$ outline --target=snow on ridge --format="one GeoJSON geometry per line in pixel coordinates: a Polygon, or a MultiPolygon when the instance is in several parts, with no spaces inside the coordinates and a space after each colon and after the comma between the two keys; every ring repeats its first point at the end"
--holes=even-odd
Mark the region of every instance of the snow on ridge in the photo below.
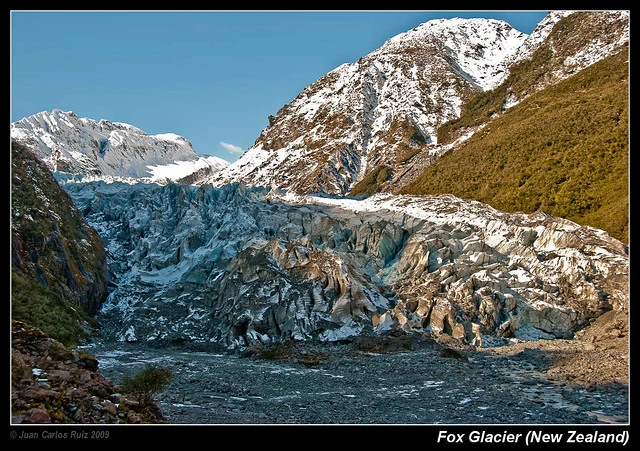
{"type": "Polygon", "coordinates": [[[218,157],[214,156],[202,156],[195,160],[186,160],[176,161],[162,165],[150,165],[146,167],[151,173],[150,181],[157,182],[167,180],[178,180],[187,176],[199,170],[209,167],[216,171],[221,170],[229,166],[229,162],[218,157]]]}
{"type": "Polygon", "coordinates": [[[175,142],[179,144],[184,144],[186,140],[185,138],[177,134],[173,133],[163,133],[159,134],[151,135],[152,138],[156,138],[156,139],[175,142]]]}
{"type": "Polygon", "coordinates": [[[251,173],[262,167],[270,161],[273,162],[277,154],[263,149],[261,145],[253,146],[246,150],[244,154],[237,160],[214,174],[210,182],[218,186],[238,180],[244,180],[251,173]]]}
{"type": "Polygon", "coordinates": [[[394,47],[394,44],[400,44],[407,41],[424,39],[428,36],[434,36],[438,37],[455,34],[461,32],[467,36],[474,35],[476,39],[485,37],[492,32],[488,28],[503,28],[510,31],[513,29],[515,35],[525,34],[514,29],[509,23],[502,20],[481,18],[465,18],[455,17],[451,18],[435,19],[422,23],[413,29],[395,36],[387,40],[380,49],[384,49],[387,47],[394,47]]]}
{"type": "Polygon", "coordinates": [[[528,35],[517,30],[505,21],[493,19],[473,18],[468,19],[456,17],[449,19],[436,19],[423,23],[411,30],[391,38],[379,49],[372,53],[383,53],[395,50],[413,42],[420,43],[434,38],[441,39],[444,43],[445,49],[454,59],[456,64],[484,90],[489,90],[500,84],[507,75],[506,64],[511,56],[517,52],[519,48],[526,39],[528,35]]]}
{"type": "Polygon", "coordinates": [[[530,57],[537,48],[541,45],[551,32],[556,23],[562,19],[574,13],[576,11],[551,11],[543,20],[538,23],[532,33],[528,35],[528,36],[517,51],[509,57],[509,65],[530,57]]]}
{"type": "MultiPolygon", "coordinates": [[[[188,140],[174,133],[168,133],[149,135],[139,128],[129,124],[102,119],[98,121],[87,118],[80,118],[72,112],[55,109],[50,112],[44,111],[15,122],[11,124],[11,136],[15,141],[23,143],[33,150],[47,165],[52,172],[63,172],[77,176],[95,176],[111,178],[148,178],[150,173],[146,166],[159,167],[177,161],[192,161],[200,158],[188,140]]],[[[220,169],[227,166],[226,162],[210,160],[202,160],[211,168],[220,169]]]]}
{"type": "MultiPolygon", "coordinates": [[[[556,24],[562,19],[580,11],[570,10],[560,10],[556,11],[550,11],[548,15],[541,21],[537,25],[533,31],[527,38],[517,51],[509,59],[509,65],[530,57],[548,37],[556,24]]],[[[629,32],[628,27],[620,37],[619,42],[602,42],[596,41],[580,51],[577,54],[570,58],[567,64],[574,64],[575,61],[584,60],[586,64],[578,64],[583,68],[600,59],[604,55],[608,54],[611,50],[629,39],[629,32]]],[[[601,11],[604,19],[614,21],[617,19],[624,19],[629,20],[629,11],[625,10],[616,10],[606,11],[601,11]]]]}

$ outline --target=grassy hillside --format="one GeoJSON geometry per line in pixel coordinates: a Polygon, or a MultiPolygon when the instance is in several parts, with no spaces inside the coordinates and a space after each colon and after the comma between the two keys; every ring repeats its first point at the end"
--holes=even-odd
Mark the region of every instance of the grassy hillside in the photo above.
{"type": "MultiPolygon", "coordinates": [[[[629,84],[628,49],[586,68],[574,76],[531,96],[488,123],[485,128],[459,147],[450,151],[430,166],[414,181],[400,190],[401,194],[427,194],[450,193],[463,198],[473,198],[505,211],[533,212],[539,210],[604,230],[628,244],[628,223],[629,193],[628,186],[629,84]]],[[[476,101],[491,99],[493,94],[489,93],[476,101]]]]}
{"type": "Polygon", "coordinates": [[[359,182],[353,187],[349,193],[350,196],[354,196],[366,194],[373,194],[379,191],[380,185],[391,178],[392,174],[392,169],[385,165],[380,165],[370,172],[359,182]]]}
{"type": "Polygon", "coordinates": [[[40,284],[19,271],[11,270],[12,295],[11,304],[11,313],[12,319],[22,321],[39,329],[66,345],[75,346],[90,339],[91,329],[97,327],[94,320],[81,309],[75,308],[68,302],[52,290],[40,284]]]}
{"type": "Polygon", "coordinates": [[[58,184],[49,170],[29,149],[12,141],[11,150],[11,243],[12,289],[11,308],[12,318],[26,322],[41,329],[66,345],[86,339],[86,330],[91,323],[90,318],[96,313],[107,294],[107,278],[106,253],[100,237],[86,222],[68,195],[58,184]]]}

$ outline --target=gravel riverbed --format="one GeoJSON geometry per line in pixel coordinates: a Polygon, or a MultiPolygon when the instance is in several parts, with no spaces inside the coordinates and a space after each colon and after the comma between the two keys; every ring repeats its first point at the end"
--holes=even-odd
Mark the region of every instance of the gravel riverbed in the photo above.
{"type": "Polygon", "coordinates": [[[614,381],[605,383],[582,383],[558,378],[558,367],[550,364],[547,356],[568,346],[572,349],[576,344],[561,341],[543,346],[532,344],[510,347],[456,350],[426,341],[407,350],[397,349],[392,352],[366,352],[349,344],[297,345],[304,356],[315,356],[314,360],[292,359],[266,360],[234,354],[189,351],[178,348],[153,349],[139,344],[92,344],[85,349],[99,360],[101,373],[118,384],[124,375],[130,375],[149,364],[172,368],[174,375],[173,382],[155,398],[169,423],[178,424],[456,424],[628,424],[628,384],[614,381]]]}

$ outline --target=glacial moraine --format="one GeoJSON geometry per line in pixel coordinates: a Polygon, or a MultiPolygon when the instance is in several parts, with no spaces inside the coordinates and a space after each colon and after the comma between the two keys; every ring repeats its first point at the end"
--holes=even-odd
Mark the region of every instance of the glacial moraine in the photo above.
{"type": "Polygon", "coordinates": [[[100,361],[100,372],[115,382],[149,364],[170,367],[176,375],[167,389],[155,397],[169,423],[180,424],[453,424],[622,424],[628,421],[628,387],[623,384],[594,385],[588,386],[553,381],[545,376],[544,364],[537,353],[522,351],[514,355],[495,353],[488,349],[477,351],[461,351],[458,356],[442,352],[442,346],[425,342],[406,352],[374,353],[359,351],[352,344],[300,345],[304,352],[320,356],[316,364],[310,366],[294,361],[262,360],[238,355],[188,351],[178,348],[154,349],[138,344],[93,344],[85,349],[100,361]]]}

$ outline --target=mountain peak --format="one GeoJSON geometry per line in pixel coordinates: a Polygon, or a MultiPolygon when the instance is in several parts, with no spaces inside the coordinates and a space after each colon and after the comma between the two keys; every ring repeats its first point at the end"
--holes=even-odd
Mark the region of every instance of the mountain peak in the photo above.
{"type": "MultiPolygon", "coordinates": [[[[376,179],[374,186],[402,178],[405,184],[452,147],[451,143],[438,143],[438,129],[445,123],[460,118],[463,105],[475,96],[498,88],[507,78],[516,63],[528,59],[541,45],[551,52],[553,67],[534,63],[543,74],[535,79],[531,91],[559,81],[574,74],[628,42],[628,13],[622,11],[588,12],[554,11],[529,35],[518,31],[505,21],[479,18],[466,19],[458,18],[431,20],[389,39],[379,48],[353,63],[341,65],[305,88],[299,95],[269,118],[269,124],[241,158],[225,170],[215,174],[211,182],[216,186],[240,180],[250,186],[267,185],[306,194],[317,192],[339,195],[346,195],[367,177],[376,179]]],[[[517,96],[504,100],[503,104],[511,106],[521,99],[517,96]]],[[[474,132],[467,129],[459,138],[465,140],[474,132]]]]}
{"type": "Polygon", "coordinates": [[[306,193],[321,192],[332,194],[345,194],[368,173],[382,165],[396,166],[437,143],[436,131],[440,124],[459,116],[462,102],[473,93],[491,88],[501,82],[507,74],[507,61],[527,37],[503,21],[484,19],[455,19],[429,21],[388,40],[380,48],[361,58],[355,63],[341,65],[304,89],[296,98],[282,108],[248,151],[226,170],[213,176],[216,187],[237,179],[252,185],[267,185],[306,193]]]}
{"type": "Polygon", "coordinates": [[[17,121],[10,126],[12,139],[30,148],[47,166],[52,172],[109,179],[128,179],[159,182],[170,180],[185,180],[194,181],[201,177],[206,177],[227,166],[228,162],[215,157],[209,157],[198,154],[187,139],[174,133],[165,133],[149,135],[139,128],[123,122],[114,122],[104,119],[98,121],[88,118],[81,118],[71,111],[67,112],[55,108],[50,112],[44,111],[17,121]]]}
{"type": "Polygon", "coordinates": [[[504,21],[494,19],[474,18],[461,18],[457,17],[449,19],[435,19],[421,24],[415,28],[392,38],[385,42],[382,47],[373,53],[406,52],[408,48],[419,46],[434,45],[442,51],[445,56],[450,58],[453,64],[457,64],[462,73],[475,83],[480,89],[485,90],[491,89],[503,81],[507,73],[506,63],[511,55],[515,53],[525,40],[527,35],[515,29],[511,25],[504,21]]]}

